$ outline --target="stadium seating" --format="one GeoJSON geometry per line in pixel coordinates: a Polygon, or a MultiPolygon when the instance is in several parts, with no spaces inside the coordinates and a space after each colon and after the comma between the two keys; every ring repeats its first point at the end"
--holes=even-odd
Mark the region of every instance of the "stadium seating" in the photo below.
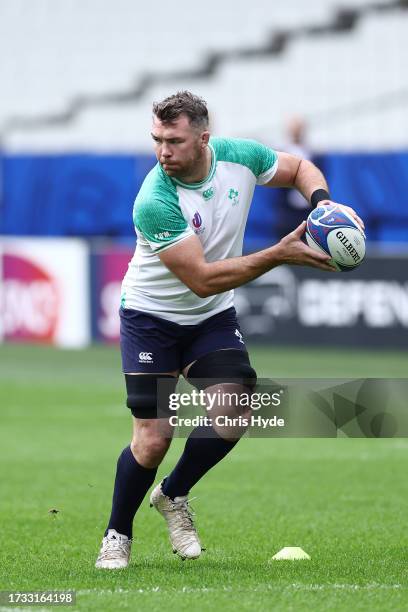
{"type": "Polygon", "coordinates": [[[314,0],[311,4],[293,0],[271,4],[265,0],[257,0],[249,14],[245,2],[207,2],[205,14],[201,15],[185,0],[177,3],[177,18],[169,4],[136,4],[130,0],[121,0],[114,4],[87,0],[79,5],[43,0],[41,7],[8,0],[1,5],[0,42],[3,57],[7,57],[0,70],[4,92],[0,101],[1,124],[9,126],[4,141],[6,146],[20,149],[73,150],[145,150],[150,144],[146,128],[152,100],[182,87],[192,88],[207,97],[214,112],[216,130],[229,135],[256,134],[268,139],[281,139],[282,117],[299,111],[311,120],[310,142],[316,149],[395,148],[405,144],[404,133],[408,133],[407,116],[397,94],[403,96],[404,70],[408,56],[406,38],[408,11],[400,9],[373,11],[370,0],[353,0],[344,5],[357,11],[343,31],[318,31],[337,21],[340,2],[335,0],[314,0]],[[61,123],[28,131],[8,121],[13,117],[29,118],[61,114],[61,123]],[[263,53],[276,32],[290,32],[281,53],[263,53]],[[211,52],[222,58],[213,71],[204,69],[211,52]],[[142,85],[146,72],[151,78],[151,85],[142,85]],[[80,106],[89,96],[89,105],[80,106]]]}

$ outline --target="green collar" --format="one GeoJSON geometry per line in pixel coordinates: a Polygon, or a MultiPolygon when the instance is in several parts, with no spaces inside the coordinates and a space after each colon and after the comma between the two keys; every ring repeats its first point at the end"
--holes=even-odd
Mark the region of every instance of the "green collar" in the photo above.
{"type": "Polygon", "coordinates": [[[213,146],[209,143],[209,147],[211,151],[212,157],[211,165],[209,173],[207,177],[201,181],[197,183],[185,183],[178,179],[170,176],[171,181],[184,188],[193,190],[201,188],[203,186],[212,179],[215,172],[216,164],[216,155],[213,146]]]}

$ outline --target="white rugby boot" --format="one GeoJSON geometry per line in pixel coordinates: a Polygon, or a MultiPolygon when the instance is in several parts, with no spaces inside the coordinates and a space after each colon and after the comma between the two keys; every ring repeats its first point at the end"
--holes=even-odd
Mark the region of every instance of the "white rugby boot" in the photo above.
{"type": "Polygon", "coordinates": [[[199,557],[202,550],[199,538],[193,522],[193,514],[189,506],[189,501],[186,496],[178,497],[173,500],[162,492],[162,482],[153,489],[150,498],[150,506],[155,507],[158,511],[166,520],[169,532],[169,537],[173,548],[173,552],[178,554],[183,559],[195,559],[199,557]]]}
{"type": "Polygon", "coordinates": [[[99,569],[120,569],[128,567],[130,557],[132,540],[129,540],[127,536],[119,533],[113,529],[109,529],[107,534],[103,539],[101,548],[96,562],[95,567],[99,569]]]}

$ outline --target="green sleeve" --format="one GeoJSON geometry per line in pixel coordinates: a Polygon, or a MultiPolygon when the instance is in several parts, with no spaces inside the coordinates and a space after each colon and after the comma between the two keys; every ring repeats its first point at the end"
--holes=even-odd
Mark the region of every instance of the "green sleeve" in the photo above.
{"type": "Polygon", "coordinates": [[[260,183],[269,181],[277,170],[277,152],[262,144],[256,141],[247,139],[234,139],[212,138],[211,141],[216,153],[217,161],[225,161],[240,164],[250,169],[260,183]]]}
{"type": "Polygon", "coordinates": [[[144,237],[147,240],[154,251],[158,251],[171,244],[193,233],[191,229],[188,225],[181,212],[180,208],[167,201],[153,200],[143,200],[135,203],[134,214],[134,223],[136,228],[144,237]]]}
{"type": "Polygon", "coordinates": [[[136,230],[144,237],[154,251],[159,251],[172,244],[177,242],[193,233],[182,213],[179,203],[177,190],[157,165],[147,176],[135,201],[133,212],[133,219],[136,230]]]}

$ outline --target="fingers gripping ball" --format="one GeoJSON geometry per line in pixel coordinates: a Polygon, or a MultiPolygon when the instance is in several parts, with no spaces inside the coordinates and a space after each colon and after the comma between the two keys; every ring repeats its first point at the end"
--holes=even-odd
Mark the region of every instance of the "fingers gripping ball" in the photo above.
{"type": "Polygon", "coordinates": [[[323,251],[332,257],[331,264],[335,266],[339,271],[349,271],[360,265],[364,259],[365,255],[365,234],[355,220],[343,209],[339,205],[333,204],[333,205],[317,207],[309,215],[307,220],[306,235],[307,244],[311,247],[319,251],[323,251]]]}

